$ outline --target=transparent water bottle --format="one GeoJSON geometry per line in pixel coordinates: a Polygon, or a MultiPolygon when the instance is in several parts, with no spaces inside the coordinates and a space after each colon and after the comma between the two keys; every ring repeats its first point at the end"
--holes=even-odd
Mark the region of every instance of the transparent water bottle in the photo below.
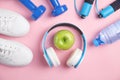
{"type": "Polygon", "coordinates": [[[110,44],[120,39],[120,20],[111,25],[102,30],[97,37],[93,40],[93,44],[96,46],[99,46],[103,44],[110,44]]]}

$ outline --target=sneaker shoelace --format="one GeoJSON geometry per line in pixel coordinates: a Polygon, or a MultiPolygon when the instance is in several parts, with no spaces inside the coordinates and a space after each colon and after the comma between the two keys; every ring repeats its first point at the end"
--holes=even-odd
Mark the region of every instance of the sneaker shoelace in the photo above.
{"type": "Polygon", "coordinates": [[[14,22],[16,18],[17,17],[12,16],[6,17],[8,16],[0,16],[0,31],[5,32],[9,32],[10,27],[11,29],[12,23],[14,23],[14,22]]]}
{"type": "Polygon", "coordinates": [[[14,45],[9,44],[5,45],[1,47],[0,48],[0,57],[2,57],[3,59],[3,57],[7,59],[9,59],[9,56],[10,58],[15,51],[16,51],[17,47],[14,45]]]}

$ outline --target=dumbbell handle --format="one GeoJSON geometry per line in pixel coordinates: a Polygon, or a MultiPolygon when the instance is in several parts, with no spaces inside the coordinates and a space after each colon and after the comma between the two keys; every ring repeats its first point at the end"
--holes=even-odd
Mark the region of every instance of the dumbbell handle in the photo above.
{"type": "Polygon", "coordinates": [[[37,7],[29,0],[20,0],[21,3],[25,6],[31,11],[33,12],[37,7]]]}
{"type": "Polygon", "coordinates": [[[60,6],[60,2],[59,4],[58,0],[50,0],[51,3],[54,8],[57,8],[55,7],[60,6]]]}

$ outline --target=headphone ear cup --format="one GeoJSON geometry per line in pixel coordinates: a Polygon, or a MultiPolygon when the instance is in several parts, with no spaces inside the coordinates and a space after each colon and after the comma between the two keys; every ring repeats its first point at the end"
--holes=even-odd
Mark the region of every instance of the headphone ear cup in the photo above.
{"type": "Polygon", "coordinates": [[[77,48],[71,55],[67,61],[66,65],[67,63],[67,66],[72,67],[74,67],[78,62],[79,61],[82,54],[82,50],[81,50],[77,48]]]}
{"type": "Polygon", "coordinates": [[[60,62],[56,54],[56,53],[52,47],[48,48],[47,47],[46,51],[49,58],[53,65],[56,67],[60,65],[60,62]]]}

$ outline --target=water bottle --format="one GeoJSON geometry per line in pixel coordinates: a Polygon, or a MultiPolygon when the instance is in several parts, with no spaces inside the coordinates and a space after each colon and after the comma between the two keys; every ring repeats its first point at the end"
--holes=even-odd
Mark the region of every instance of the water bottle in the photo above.
{"type": "Polygon", "coordinates": [[[102,30],[97,37],[93,40],[93,44],[96,46],[99,46],[103,44],[110,44],[120,39],[120,20],[111,25],[102,30]]]}

